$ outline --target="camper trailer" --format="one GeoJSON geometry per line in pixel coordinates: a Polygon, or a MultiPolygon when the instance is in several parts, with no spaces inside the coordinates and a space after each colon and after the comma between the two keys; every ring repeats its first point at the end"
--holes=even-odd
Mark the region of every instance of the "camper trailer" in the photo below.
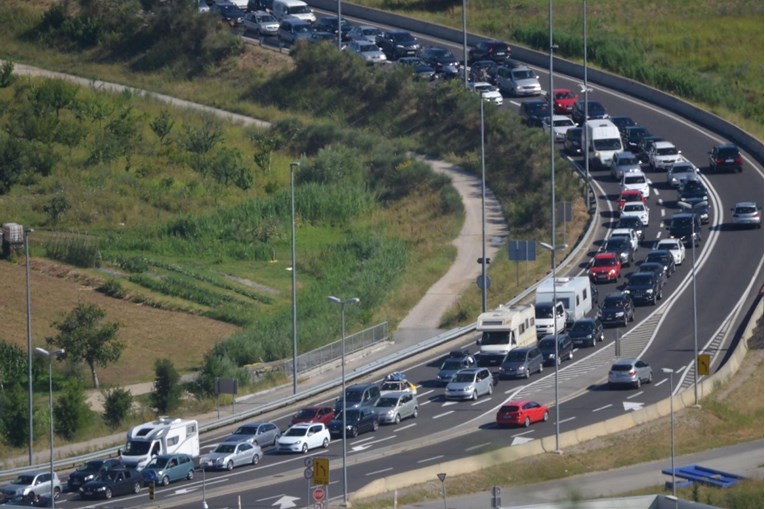
{"type": "MultiPolygon", "coordinates": [[[[540,283],[536,292],[536,305],[552,305],[554,293],[556,301],[562,304],[565,311],[564,323],[571,323],[586,316],[593,309],[593,304],[590,280],[586,277],[573,277],[569,278],[549,278],[540,283]]],[[[562,331],[565,325],[558,324],[558,331],[553,326],[551,317],[550,322],[545,330],[540,332],[540,336],[562,331]]],[[[537,320],[538,329],[540,325],[538,315],[537,320]]]]}
{"type": "Polygon", "coordinates": [[[493,355],[505,355],[512,349],[517,347],[534,345],[536,341],[535,324],[535,314],[534,305],[501,306],[494,310],[483,313],[478,316],[476,330],[481,333],[481,338],[477,341],[480,347],[480,356],[493,355]]]}
{"type": "Polygon", "coordinates": [[[126,447],[121,452],[122,461],[127,466],[141,471],[153,457],[161,454],[184,453],[196,459],[199,455],[200,447],[198,424],[196,420],[173,419],[166,417],[162,417],[157,420],[135,426],[128,431],[126,447]]]}

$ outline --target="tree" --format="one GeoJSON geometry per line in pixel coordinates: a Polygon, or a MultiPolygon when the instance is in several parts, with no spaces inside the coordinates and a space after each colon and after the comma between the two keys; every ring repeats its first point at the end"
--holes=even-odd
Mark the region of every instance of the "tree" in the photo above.
{"type": "Polygon", "coordinates": [[[154,391],[150,396],[152,404],[160,415],[166,414],[178,407],[182,393],[182,387],[179,385],[180,377],[171,360],[167,359],[157,359],[155,362],[155,376],[154,391]]]}
{"type": "Polygon", "coordinates": [[[130,413],[133,402],[133,396],[128,390],[121,388],[116,388],[105,393],[103,421],[111,428],[117,428],[130,413]]]}
{"type": "MultiPolygon", "coordinates": [[[[0,429],[2,429],[4,439],[7,444],[13,447],[22,447],[26,445],[28,441],[28,430],[29,424],[27,410],[26,392],[19,384],[11,388],[0,393],[0,429]]],[[[37,415],[34,420],[37,421],[37,415]]]]}
{"type": "Polygon", "coordinates": [[[83,361],[89,366],[94,388],[99,389],[99,383],[96,371],[96,366],[103,367],[118,360],[126,345],[116,337],[120,326],[118,323],[101,323],[106,314],[104,310],[93,304],[79,304],[62,321],[51,324],[60,331],[56,336],[46,340],[48,344],[64,349],[68,358],[75,362],[83,361]]]}
{"type": "Polygon", "coordinates": [[[86,424],[90,421],[91,413],[85,398],[85,394],[82,386],[79,380],[74,379],[65,383],[61,391],[57,393],[53,411],[54,417],[54,428],[56,433],[69,440],[73,439],[78,431],[84,428],[86,424]]]}
{"type": "Polygon", "coordinates": [[[0,391],[2,391],[8,386],[19,384],[27,378],[27,356],[21,348],[14,344],[8,343],[0,339],[0,391]]]}

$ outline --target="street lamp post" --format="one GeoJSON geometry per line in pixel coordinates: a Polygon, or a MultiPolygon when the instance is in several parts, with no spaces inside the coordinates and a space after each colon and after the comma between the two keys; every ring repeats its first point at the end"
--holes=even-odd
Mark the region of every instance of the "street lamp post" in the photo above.
{"type": "MultiPolygon", "coordinates": [[[[555,421],[556,439],[556,452],[560,452],[560,445],[559,441],[560,435],[560,418],[559,395],[558,386],[559,388],[559,365],[558,332],[558,318],[556,306],[557,305],[556,278],[556,251],[566,249],[569,244],[553,245],[543,242],[539,242],[541,246],[551,252],[551,276],[553,283],[553,300],[552,309],[555,344],[555,375],[554,379],[555,413],[556,417],[555,421]]],[[[553,239],[554,241],[555,222],[553,217],[553,239]]],[[[554,206],[554,196],[553,198],[553,208],[554,206]]]]}
{"type": "Polygon", "coordinates": [[[49,418],[50,424],[49,428],[50,450],[50,493],[51,507],[55,508],[55,501],[56,495],[54,489],[54,437],[53,414],[52,378],[52,360],[54,356],[58,358],[66,352],[62,349],[50,352],[37,346],[34,350],[39,354],[48,358],[49,370],[49,418]]]}
{"type": "Polygon", "coordinates": [[[338,25],[337,28],[338,32],[337,33],[337,40],[338,50],[342,50],[342,41],[341,18],[341,0],[337,0],[337,21],[338,25]]]}
{"type": "MultiPolygon", "coordinates": [[[[694,359],[693,358],[694,374],[694,405],[699,407],[698,390],[698,356],[699,358],[698,343],[697,310],[696,289],[696,248],[697,237],[700,233],[696,231],[695,218],[691,219],[691,235],[692,257],[691,273],[692,291],[692,303],[693,333],[694,359]]],[[[678,201],[678,205],[683,208],[688,209],[695,215],[694,210],[695,206],[685,202],[678,201]]],[[[707,202],[701,202],[696,206],[704,206],[707,202]]]]}
{"type": "Polygon", "coordinates": [[[345,306],[349,304],[357,304],[360,302],[359,298],[349,298],[343,299],[333,296],[329,296],[328,300],[333,303],[339,305],[341,310],[341,380],[342,402],[342,460],[343,482],[343,505],[347,508],[347,495],[348,491],[347,487],[348,483],[347,478],[347,456],[346,425],[346,398],[345,355],[345,306]]]}
{"type": "MultiPolygon", "coordinates": [[[[583,81],[584,103],[584,119],[586,124],[588,117],[588,95],[589,89],[588,85],[587,64],[587,15],[586,0],[583,0],[583,81]]],[[[589,152],[586,125],[582,125],[583,129],[584,142],[582,147],[584,155],[586,190],[586,203],[588,212],[591,206],[590,199],[590,186],[589,163],[589,152]]]]}
{"type": "Polygon", "coordinates": [[[297,360],[297,322],[296,283],[296,262],[295,239],[295,209],[294,186],[294,176],[295,168],[300,168],[300,162],[290,162],[290,183],[291,205],[291,261],[292,291],[292,341],[293,359],[292,363],[293,373],[293,394],[297,394],[297,381],[298,377],[297,360]]]}
{"type": "Polygon", "coordinates": [[[667,368],[662,368],[662,372],[669,374],[670,386],[670,413],[671,435],[671,459],[672,481],[672,493],[673,497],[676,497],[676,485],[675,462],[675,448],[674,425],[674,416],[673,393],[674,393],[673,380],[674,370],[667,368]]]}
{"type": "Polygon", "coordinates": [[[484,130],[484,100],[481,96],[480,101],[481,129],[481,182],[482,226],[482,256],[481,260],[482,266],[482,283],[481,287],[482,297],[482,312],[486,312],[487,308],[487,293],[486,262],[486,214],[485,207],[486,189],[485,166],[485,156],[484,141],[485,137],[484,130]]]}
{"type": "MultiPolygon", "coordinates": [[[[463,36],[463,64],[464,84],[466,88],[468,85],[468,61],[467,38],[467,0],[462,0],[462,14],[463,36]]],[[[480,98],[483,100],[483,97],[480,98]]]]}
{"type": "Polygon", "coordinates": [[[28,363],[28,446],[28,459],[30,467],[33,463],[33,396],[32,351],[31,310],[30,270],[29,245],[29,236],[34,230],[28,227],[24,232],[25,265],[26,279],[26,301],[27,323],[28,363]]]}

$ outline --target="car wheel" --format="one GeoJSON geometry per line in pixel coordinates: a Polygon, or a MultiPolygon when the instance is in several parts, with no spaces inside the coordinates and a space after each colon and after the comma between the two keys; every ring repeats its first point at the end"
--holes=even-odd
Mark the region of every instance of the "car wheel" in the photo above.
{"type": "Polygon", "coordinates": [[[322,443],[322,447],[326,449],[329,445],[329,439],[325,438],[322,443]]]}
{"type": "Polygon", "coordinates": [[[54,500],[57,500],[59,497],[61,493],[61,489],[56,487],[57,488],[54,488],[53,496],[54,500]]]}
{"type": "Polygon", "coordinates": [[[189,480],[193,480],[195,474],[193,468],[191,471],[190,469],[186,476],[186,479],[189,480]]]}
{"type": "Polygon", "coordinates": [[[569,353],[568,358],[569,360],[573,360],[574,355],[573,350],[569,353]]]}
{"type": "Polygon", "coordinates": [[[590,347],[594,347],[596,346],[597,338],[595,337],[593,337],[590,343],[590,347]]]}
{"type": "Polygon", "coordinates": [[[133,489],[133,493],[136,494],[138,494],[139,493],[141,488],[141,484],[139,483],[134,483],[133,489]]]}
{"type": "Polygon", "coordinates": [[[399,413],[398,415],[397,413],[394,420],[395,424],[399,424],[401,420],[399,413]]]}
{"type": "Polygon", "coordinates": [[[412,417],[415,418],[419,417],[418,416],[418,409],[416,406],[413,411],[412,417]]]}
{"type": "Polygon", "coordinates": [[[524,427],[528,428],[530,425],[530,418],[527,416],[525,419],[524,423],[524,427]]]}
{"type": "Polygon", "coordinates": [[[538,370],[538,373],[542,374],[544,367],[542,362],[540,362],[538,370]]]}
{"type": "Polygon", "coordinates": [[[260,459],[260,455],[258,454],[254,454],[251,463],[253,464],[251,465],[256,465],[259,463],[260,459]]]}
{"type": "Polygon", "coordinates": [[[638,389],[641,387],[641,381],[639,376],[634,384],[635,388],[638,389]]]}
{"type": "Polygon", "coordinates": [[[630,314],[630,318],[629,320],[630,322],[634,321],[635,317],[634,316],[634,311],[630,314]]]}
{"type": "Polygon", "coordinates": [[[647,383],[652,383],[652,373],[653,372],[649,373],[648,380],[647,378],[647,383]]]}
{"type": "Polygon", "coordinates": [[[162,477],[160,484],[163,486],[167,486],[170,484],[170,480],[168,476],[166,475],[162,477]]]}
{"type": "MultiPolygon", "coordinates": [[[[372,429],[373,431],[377,431],[379,428],[379,422],[376,418],[373,422],[372,429]]],[[[397,422],[400,422],[400,416],[397,415],[397,422]]]]}
{"type": "Polygon", "coordinates": [[[478,399],[478,395],[477,390],[474,390],[472,394],[471,399],[475,401],[476,400],[478,399]]]}
{"type": "Polygon", "coordinates": [[[546,410],[543,416],[543,421],[546,422],[549,420],[549,412],[547,411],[546,410]]]}
{"type": "Polygon", "coordinates": [[[658,296],[657,296],[659,300],[662,300],[663,298],[663,291],[661,290],[659,290],[658,296]]]}
{"type": "Polygon", "coordinates": [[[526,369],[524,373],[524,377],[525,379],[529,379],[530,377],[530,370],[528,369],[526,369]]]}
{"type": "Polygon", "coordinates": [[[626,327],[628,324],[628,317],[625,315],[623,322],[623,326],[626,327]]]}
{"type": "Polygon", "coordinates": [[[351,437],[355,438],[356,437],[358,436],[358,428],[356,427],[352,427],[351,432],[351,437]]]}
{"type": "Polygon", "coordinates": [[[229,460],[226,465],[226,470],[230,471],[233,470],[234,466],[233,461],[229,460]]]}
{"type": "Polygon", "coordinates": [[[307,443],[304,443],[301,450],[302,450],[302,453],[305,454],[307,453],[309,449],[307,443]]]}
{"type": "Polygon", "coordinates": [[[104,492],[104,498],[107,499],[111,499],[113,494],[112,493],[111,489],[107,488],[104,492]]]}

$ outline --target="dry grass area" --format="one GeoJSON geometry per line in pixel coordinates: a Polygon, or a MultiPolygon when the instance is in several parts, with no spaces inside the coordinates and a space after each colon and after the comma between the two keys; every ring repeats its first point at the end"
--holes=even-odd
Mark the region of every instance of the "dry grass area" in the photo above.
{"type": "MultiPolygon", "coordinates": [[[[205,353],[217,342],[238,330],[235,326],[195,315],[158,309],[109,297],[94,290],[100,281],[97,277],[41,259],[31,258],[30,275],[32,330],[32,341],[34,346],[45,346],[45,338],[56,334],[53,322],[61,319],[79,303],[88,303],[97,305],[106,311],[106,320],[122,324],[118,335],[127,345],[120,361],[98,371],[100,382],[105,386],[119,386],[152,380],[154,373],[154,359],[164,357],[170,358],[179,372],[187,372],[199,366],[205,353]]],[[[0,261],[0,281],[4,281],[0,301],[0,315],[3,319],[0,339],[22,346],[26,350],[27,339],[26,290],[25,268],[23,263],[0,261]]],[[[90,381],[86,372],[83,380],[90,381]]]]}
{"type": "MultiPolygon", "coordinates": [[[[632,429],[626,432],[584,443],[565,451],[563,455],[546,455],[531,457],[508,464],[494,466],[468,476],[452,477],[448,483],[448,494],[455,497],[473,493],[486,493],[494,486],[522,485],[567,477],[588,472],[604,471],[643,462],[669,457],[670,428],[665,418],[632,429]]],[[[688,408],[675,413],[676,453],[679,455],[756,439],[763,437],[763,385],[763,350],[751,350],[734,378],[701,402],[701,409],[688,408]]],[[[437,481],[399,491],[398,504],[402,506],[440,497],[440,485],[437,481]]],[[[392,496],[388,496],[353,504],[358,509],[381,509],[391,507],[392,496]]]]}

